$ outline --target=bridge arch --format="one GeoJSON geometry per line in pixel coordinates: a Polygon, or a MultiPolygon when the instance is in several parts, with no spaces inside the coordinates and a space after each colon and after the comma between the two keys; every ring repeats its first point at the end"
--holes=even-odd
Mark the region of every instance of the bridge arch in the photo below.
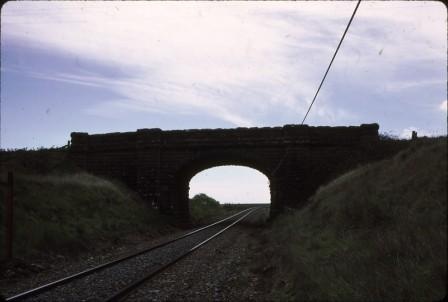
{"type": "Polygon", "coordinates": [[[273,192],[275,192],[275,181],[272,181],[274,177],[266,164],[258,160],[249,154],[245,154],[240,152],[226,151],[228,152],[222,151],[218,152],[209,152],[199,155],[192,159],[187,163],[183,165],[176,171],[175,182],[176,183],[175,188],[176,193],[173,197],[173,204],[175,208],[175,211],[183,220],[188,221],[189,217],[189,185],[192,178],[203,171],[216,167],[227,166],[238,166],[251,168],[261,173],[268,179],[270,195],[271,207],[275,208],[276,205],[273,192]]]}

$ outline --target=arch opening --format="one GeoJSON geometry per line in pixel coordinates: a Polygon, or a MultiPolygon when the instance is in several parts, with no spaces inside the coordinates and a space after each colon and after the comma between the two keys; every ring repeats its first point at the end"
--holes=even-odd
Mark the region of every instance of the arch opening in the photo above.
{"type": "Polygon", "coordinates": [[[222,204],[268,204],[271,202],[270,189],[269,191],[270,183],[268,177],[256,169],[240,165],[224,165],[205,169],[195,174],[189,181],[189,198],[191,199],[197,194],[203,193],[217,200],[222,204]]]}
{"type": "Polygon", "coordinates": [[[204,160],[192,162],[179,171],[177,175],[176,203],[177,213],[184,222],[190,221],[190,197],[190,193],[204,193],[217,200],[222,204],[243,203],[249,204],[263,203],[272,205],[273,197],[273,186],[268,174],[263,171],[263,166],[252,162],[245,162],[222,159],[218,161],[214,160],[204,160]],[[202,185],[198,184],[197,181],[201,182],[202,178],[202,185]],[[190,183],[193,187],[190,191],[190,183]],[[249,187],[253,184],[252,189],[249,187]]]}
{"type": "Polygon", "coordinates": [[[248,207],[259,205],[269,205],[271,201],[270,182],[267,176],[256,169],[241,165],[220,165],[204,169],[196,173],[187,180],[187,203],[189,220],[194,223],[207,223],[211,222],[219,217],[225,216],[248,207]]]}

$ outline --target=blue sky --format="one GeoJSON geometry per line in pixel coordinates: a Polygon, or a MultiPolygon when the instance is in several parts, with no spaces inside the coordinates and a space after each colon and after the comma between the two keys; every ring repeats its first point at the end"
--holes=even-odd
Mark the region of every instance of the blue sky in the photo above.
{"type": "MultiPolygon", "coordinates": [[[[72,131],[95,133],[134,131],[139,128],[185,129],[190,128],[229,128],[243,126],[277,126],[300,123],[317,88],[356,3],[348,1],[262,2],[95,2],[22,1],[5,3],[1,11],[1,148],[12,148],[65,145],[72,131]]],[[[380,123],[380,131],[407,138],[414,129],[421,135],[445,135],[447,131],[447,57],[446,8],[438,1],[370,1],[362,3],[317,100],[306,122],[310,125],[355,125],[374,122],[380,123]]],[[[198,188],[212,187],[211,179],[220,184],[230,178],[236,182],[227,188],[243,183],[250,175],[238,169],[238,177],[225,177],[227,168],[219,168],[215,177],[208,172],[193,179],[190,190],[195,193],[197,181],[208,184],[198,188]]],[[[265,180],[252,175],[255,193],[246,198],[253,200],[267,200],[265,180]]],[[[217,198],[229,202],[237,197],[221,192],[217,198]]]]}

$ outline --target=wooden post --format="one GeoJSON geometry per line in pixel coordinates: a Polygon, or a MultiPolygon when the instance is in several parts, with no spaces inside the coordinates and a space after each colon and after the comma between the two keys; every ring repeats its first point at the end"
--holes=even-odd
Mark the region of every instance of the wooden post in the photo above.
{"type": "Polygon", "coordinates": [[[11,259],[13,254],[13,232],[14,198],[14,180],[12,172],[8,172],[7,186],[5,210],[6,217],[5,222],[6,222],[6,226],[5,230],[6,234],[5,238],[6,242],[5,249],[6,247],[6,259],[11,259]]]}

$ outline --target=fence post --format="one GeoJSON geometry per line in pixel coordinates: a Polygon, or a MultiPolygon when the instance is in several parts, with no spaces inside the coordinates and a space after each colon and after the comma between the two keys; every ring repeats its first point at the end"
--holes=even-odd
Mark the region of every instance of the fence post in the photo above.
{"type": "Polygon", "coordinates": [[[5,223],[6,221],[6,226],[5,230],[6,234],[5,238],[6,242],[5,249],[6,247],[6,259],[11,259],[13,254],[13,226],[14,204],[14,181],[13,172],[9,171],[8,173],[7,186],[5,210],[6,216],[5,223]]]}

